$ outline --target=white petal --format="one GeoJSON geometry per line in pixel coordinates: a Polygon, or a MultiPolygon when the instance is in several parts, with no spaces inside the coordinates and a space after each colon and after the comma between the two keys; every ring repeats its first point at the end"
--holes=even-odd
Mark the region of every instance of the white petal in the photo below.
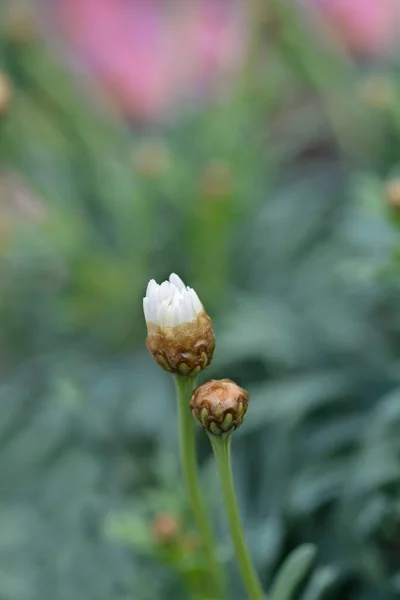
{"type": "Polygon", "coordinates": [[[149,320],[148,315],[148,310],[149,298],[145,297],[143,300],[143,309],[146,322],[150,321],[149,320]]]}
{"type": "Polygon", "coordinates": [[[170,299],[171,298],[167,297],[162,302],[160,306],[160,324],[165,326],[170,324],[171,316],[170,299]]]}
{"type": "Polygon", "coordinates": [[[175,298],[179,297],[179,292],[177,288],[172,284],[170,284],[170,290],[169,295],[170,301],[172,304],[175,300],[175,298]]]}
{"type": "Polygon", "coordinates": [[[192,292],[190,295],[190,309],[192,317],[192,318],[194,321],[197,317],[198,311],[195,305],[195,297],[194,299],[192,292]]]}
{"type": "Polygon", "coordinates": [[[181,307],[182,323],[189,322],[193,320],[190,308],[190,306],[188,305],[186,296],[182,296],[181,299],[181,307]]]}
{"type": "Polygon", "coordinates": [[[185,285],[181,279],[177,274],[173,273],[172,272],[169,278],[170,283],[174,286],[181,292],[186,289],[185,286],[185,285]]]}
{"type": "Polygon", "coordinates": [[[175,312],[175,306],[173,300],[172,302],[170,297],[167,300],[166,315],[166,325],[172,325],[173,322],[175,317],[174,318],[175,312]]]}
{"type": "Polygon", "coordinates": [[[146,292],[146,297],[150,297],[156,294],[159,287],[159,286],[154,279],[151,279],[148,284],[146,292]]]}
{"type": "Polygon", "coordinates": [[[170,320],[170,324],[171,326],[175,326],[181,323],[182,317],[180,307],[181,306],[177,303],[176,303],[172,305],[170,310],[171,312],[170,320]]]}
{"type": "Polygon", "coordinates": [[[203,307],[201,302],[196,292],[192,289],[191,288],[191,292],[192,302],[193,308],[196,314],[197,314],[203,310],[203,307]]]}
{"type": "Polygon", "coordinates": [[[143,308],[146,321],[154,323],[160,326],[175,326],[184,323],[194,321],[197,317],[198,313],[202,311],[203,307],[199,298],[195,291],[191,287],[186,287],[178,275],[172,273],[169,278],[169,281],[163,281],[160,286],[154,279],[150,280],[146,292],[146,296],[143,301],[143,308]]]}
{"type": "Polygon", "coordinates": [[[149,298],[149,301],[147,310],[148,314],[147,319],[148,322],[156,323],[157,321],[157,302],[155,298],[149,298]]]}
{"type": "Polygon", "coordinates": [[[160,286],[158,292],[158,297],[160,301],[164,301],[164,300],[169,298],[171,294],[172,290],[171,289],[171,285],[168,281],[164,281],[160,286]]]}
{"type": "Polygon", "coordinates": [[[166,306],[163,315],[163,320],[164,318],[163,325],[166,326],[170,326],[171,323],[172,311],[170,306],[166,306]]]}
{"type": "Polygon", "coordinates": [[[162,307],[161,303],[160,303],[157,298],[155,306],[156,315],[155,313],[155,323],[159,325],[162,325],[162,307]]]}

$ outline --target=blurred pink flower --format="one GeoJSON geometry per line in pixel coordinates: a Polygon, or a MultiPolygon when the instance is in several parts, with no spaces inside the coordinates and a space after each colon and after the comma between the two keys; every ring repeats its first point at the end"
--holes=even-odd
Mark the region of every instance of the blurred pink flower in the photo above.
{"type": "Polygon", "coordinates": [[[397,45],[400,32],[400,0],[305,0],[308,5],[318,9],[334,37],[344,44],[347,49],[353,53],[368,57],[386,55],[392,51],[397,45]]]}
{"type": "Polygon", "coordinates": [[[165,116],[181,97],[187,96],[194,97],[229,83],[233,74],[238,71],[245,51],[245,37],[246,29],[238,0],[143,0],[56,0],[56,15],[60,25],[62,35],[67,38],[81,62],[91,70],[100,83],[104,85],[120,108],[131,117],[141,120],[153,120],[165,116]]]}

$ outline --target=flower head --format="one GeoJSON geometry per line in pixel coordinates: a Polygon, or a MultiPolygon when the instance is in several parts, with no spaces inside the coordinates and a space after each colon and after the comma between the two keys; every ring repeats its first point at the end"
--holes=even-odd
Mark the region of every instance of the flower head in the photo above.
{"type": "Polygon", "coordinates": [[[322,25],[327,32],[345,46],[349,51],[358,55],[369,57],[385,56],[397,47],[400,28],[400,0],[382,0],[376,1],[354,0],[307,0],[306,2],[322,16],[322,25]]]}
{"type": "Polygon", "coordinates": [[[174,326],[195,321],[198,314],[202,312],[203,307],[195,291],[184,284],[182,280],[175,274],[171,274],[168,281],[164,281],[160,286],[153,278],[148,284],[145,297],[143,303],[145,318],[147,323],[153,323],[160,326],[174,326]]]}
{"type": "Polygon", "coordinates": [[[235,81],[245,58],[248,37],[247,10],[231,0],[183,0],[172,2],[161,0],[54,0],[54,18],[59,25],[61,38],[67,39],[78,59],[79,65],[88,68],[108,94],[114,105],[130,118],[140,122],[150,122],[162,120],[173,114],[176,104],[187,99],[194,100],[223,92],[235,81]]]}
{"type": "Polygon", "coordinates": [[[202,304],[196,292],[185,284],[176,274],[171,274],[168,281],[164,281],[160,286],[154,279],[149,282],[143,303],[144,313],[148,331],[147,346],[158,364],[168,371],[184,375],[195,374],[210,364],[215,346],[215,341],[210,318],[205,312],[202,304]]]}
{"type": "Polygon", "coordinates": [[[194,417],[207,432],[217,436],[221,436],[228,435],[242,423],[248,407],[248,392],[229,379],[223,379],[221,380],[210,380],[201,385],[194,390],[190,404],[192,411],[194,417]]]}

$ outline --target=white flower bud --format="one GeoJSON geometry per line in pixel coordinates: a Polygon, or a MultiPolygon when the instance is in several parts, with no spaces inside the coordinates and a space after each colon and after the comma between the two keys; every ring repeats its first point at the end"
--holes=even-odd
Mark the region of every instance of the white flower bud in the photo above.
{"type": "Polygon", "coordinates": [[[144,313],[148,331],[147,346],[158,364],[168,371],[178,373],[182,375],[196,374],[210,363],[214,351],[215,343],[211,320],[205,312],[203,306],[194,290],[186,286],[176,274],[170,274],[169,281],[165,281],[160,285],[154,280],[150,280],[143,303],[144,313]]]}

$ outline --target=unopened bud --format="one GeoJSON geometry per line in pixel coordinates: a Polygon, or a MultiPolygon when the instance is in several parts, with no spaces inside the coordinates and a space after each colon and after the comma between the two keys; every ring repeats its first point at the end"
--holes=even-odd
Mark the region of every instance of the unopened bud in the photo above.
{"type": "Polygon", "coordinates": [[[385,187],[384,193],[386,201],[389,206],[396,211],[400,211],[400,178],[395,178],[387,183],[385,187]]]}
{"type": "Polygon", "coordinates": [[[215,159],[207,164],[202,174],[201,185],[203,194],[207,197],[215,199],[221,199],[226,197],[231,193],[234,182],[234,175],[231,165],[227,162],[221,159],[215,159]]]}
{"type": "Polygon", "coordinates": [[[167,144],[162,140],[149,140],[142,143],[137,149],[134,154],[134,165],[138,173],[144,177],[150,179],[158,177],[167,171],[171,164],[171,156],[167,144]]]}
{"type": "Polygon", "coordinates": [[[190,404],[193,415],[204,429],[208,432],[216,436],[221,436],[229,434],[239,426],[243,422],[248,406],[248,392],[229,379],[223,379],[221,380],[210,380],[201,385],[194,390],[190,404]]]}
{"type": "Polygon", "coordinates": [[[395,83],[389,76],[382,74],[368,76],[359,86],[360,95],[364,105],[371,109],[380,111],[389,108],[396,100],[397,93],[395,83]]]}
{"type": "Polygon", "coordinates": [[[0,71],[0,118],[4,114],[7,109],[8,108],[12,98],[12,88],[11,83],[7,75],[0,71]]]}
{"type": "Polygon", "coordinates": [[[175,541],[179,535],[181,530],[180,524],[176,516],[172,514],[168,513],[164,513],[156,516],[153,521],[153,532],[156,539],[160,544],[167,544],[171,543],[175,541]]]}
{"type": "Polygon", "coordinates": [[[206,313],[196,293],[192,288],[186,287],[180,278],[175,274],[171,274],[169,280],[159,285],[153,280],[149,282],[143,304],[148,333],[146,344],[150,352],[158,364],[167,371],[185,376],[195,375],[210,364],[214,352],[215,342],[211,319],[206,313]]]}

